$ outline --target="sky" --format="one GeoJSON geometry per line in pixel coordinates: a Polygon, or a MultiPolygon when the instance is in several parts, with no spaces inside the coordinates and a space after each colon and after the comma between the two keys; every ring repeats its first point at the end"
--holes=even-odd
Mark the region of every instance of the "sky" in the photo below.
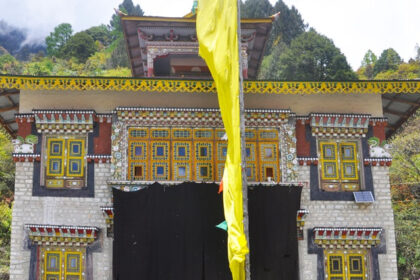
{"type": "MultiPolygon", "coordinates": [[[[370,49],[379,57],[383,49],[394,48],[405,61],[415,56],[416,50],[416,45],[420,45],[420,0],[283,0],[288,6],[294,5],[301,14],[305,22],[322,34],[332,39],[337,47],[344,53],[353,69],[357,70],[366,51],[370,49]]],[[[26,28],[30,35],[30,39],[43,39],[60,23],[67,22],[71,24],[75,32],[83,30],[96,25],[109,23],[110,18],[122,0],[0,0],[0,20],[4,20],[10,25],[26,28]]],[[[133,0],[134,4],[139,4],[146,15],[163,16],[183,16],[191,10],[193,0],[133,0]]],[[[277,0],[269,0],[273,5],[277,0]]]]}

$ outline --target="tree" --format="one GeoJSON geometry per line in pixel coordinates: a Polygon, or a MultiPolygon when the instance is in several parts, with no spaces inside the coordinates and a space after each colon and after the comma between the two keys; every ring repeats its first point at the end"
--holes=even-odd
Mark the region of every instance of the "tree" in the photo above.
{"type": "Polygon", "coordinates": [[[99,41],[102,45],[106,47],[107,46],[112,42],[112,36],[110,31],[106,25],[102,24],[102,25],[92,27],[86,30],[86,33],[92,37],[94,41],[99,41]]]}
{"type": "Polygon", "coordinates": [[[274,6],[273,11],[275,13],[280,12],[279,18],[273,22],[272,30],[270,34],[269,40],[267,46],[267,51],[271,51],[271,48],[276,46],[278,42],[282,41],[288,46],[294,38],[306,31],[307,26],[304,22],[300,14],[297,9],[293,5],[290,9],[282,0],[278,0],[274,6]]]}
{"type": "Polygon", "coordinates": [[[390,170],[390,176],[392,197],[395,221],[397,250],[397,255],[399,279],[420,279],[420,225],[419,221],[420,211],[419,203],[420,197],[420,149],[418,144],[420,140],[420,135],[418,132],[420,128],[420,110],[418,110],[414,116],[407,122],[403,129],[396,134],[390,141],[392,148],[391,152],[393,160],[390,170]]]}
{"type": "Polygon", "coordinates": [[[362,66],[373,65],[375,64],[377,60],[377,56],[369,49],[364,56],[362,61],[361,64],[362,66]]]}
{"type": "MultiPolygon", "coordinates": [[[[134,5],[132,1],[133,0],[124,0],[119,6],[119,10],[124,13],[125,13],[130,16],[143,16],[144,12],[143,11],[139,5],[134,5]]],[[[113,32],[114,37],[117,37],[117,33],[122,32],[122,29],[120,19],[118,15],[114,14],[111,19],[110,24],[110,28],[113,32]]]]}
{"type": "Polygon", "coordinates": [[[346,58],[334,44],[333,41],[324,36],[317,33],[313,28],[307,32],[303,33],[294,39],[289,46],[283,45],[273,50],[273,52],[264,64],[267,68],[261,71],[261,78],[266,79],[299,80],[355,80],[357,77],[347,62],[346,58]]]}
{"type": "Polygon", "coordinates": [[[50,33],[50,35],[46,37],[45,41],[47,46],[47,54],[51,56],[60,56],[61,52],[62,49],[67,42],[71,37],[73,32],[72,27],[69,23],[63,23],[54,28],[54,31],[50,33]]]}
{"type": "Polygon", "coordinates": [[[267,0],[246,0],[241,7],[241,17],[246,18],[266,18],[273,14],[273,8],[269,1],[267,0]]]}
{"type": "Polygon", "coordinates": [[[376,62],[373,68],[374,75],[376,76],[378,73],[383,72],[390,70],[396,70],[401,63],[403,62],[401,58],[397,52],[394,49],[391,48],[384,50],[379,58],[376,62]]]}
{"type": "Polygon", "coordinates": [[[62,53],[63,57],[68,59],[74,56],[80,63],[85,63],[90,56],[95,53],[96,49],[95,41],[93,39],[87,32],[83,31],[78,33],[71,37],[62,49],[62,53]]]}

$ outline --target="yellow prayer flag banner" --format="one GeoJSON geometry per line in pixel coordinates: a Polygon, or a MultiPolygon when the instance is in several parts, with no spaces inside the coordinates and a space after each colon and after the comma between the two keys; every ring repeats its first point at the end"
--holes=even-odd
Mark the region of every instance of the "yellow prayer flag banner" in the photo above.
{"type": "Polygon", "coordinates": [[[242,185],[241,162],[240,117],[239,92],[239,53],[237,29],[238,25],[238,13],[237,0],[199,0],[197,12],[196,30],[199,43],[199,54],[206,61],[216,85],[220,109],[228,140],[228,147],[223,178],[223,197],[225,218],[228,226],[228,258],[233,280],[245,280],[245,256],[249,252],[244,232],[243,219],[242,185]]]}

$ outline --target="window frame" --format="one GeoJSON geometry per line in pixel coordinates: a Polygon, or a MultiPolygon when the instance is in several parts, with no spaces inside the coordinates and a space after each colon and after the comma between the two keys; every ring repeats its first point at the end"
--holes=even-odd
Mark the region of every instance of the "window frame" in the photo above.
{"type": "Polygon", "coordinates": [[[88,153],[88,137],[85,135],[70,135],[49,134],[42,137],[45,143],[42,147],[41,168],[41,182],[45,187],[46,189],[53,190],[51,189],[60,190],[66,189],[75,190],[79,190],[87,187],[88,182],[87,177],[88,172],[87,167],[88,163],[86,157],[88,153]],[[50,159],[60,158],[56,155],[51,156],[50,149],[50,143],[55,141],[62,143],[62,154],[60,157],[62,161],[61,173],[56,176],[48,172],[50,159]],[[71,156],[70,148],[72,142],[82,142],[82,150],[80,156],[71,156]],[[70,174],[70,161],[75,160],[81,160],[81,174],[70,174]],[[63,186],[55,187],[47,187],[47,180],[63,180],[63,186]],[[66,183],[73,180],[79,180],[82,178],[83,182],[82,187],[76,187],[66,186],[66,183]]]}
{"type": "MultiPolygon", "coordinates": [[[[44,157],[46,154],[45,147],[46,137],[51,136],[64,135],[62,134],[42,133],[38,133],[34,122],[31,127],[31,134],[32,134],[38,137],[38,144],[35,145],[35,153],[41,154],[41,161],[34,161],[33,174],[32,196],[39,196],[62,197],[95,197],[95,179],[94,181],[95,173],[95,165],[94,161],[86,162],[85,169],[85,177],[86,182],[84,188],[47,188],[45,185],[45,168],[44,157]]],[[[93,128],[93,132],[89,132],[81,134],[74,134],[81,137],[85,137],[86,141],[85,143],[86,155],[94,154],[94,137],[99,137],[99,127],[95,121],[93,128]]]]}
{"type": "Polygon", "coordinates": [[[363,164],[363,158],[362,143],[359,138],[332,138],[316,137],[316,152],[319,160],[318,169],[319,177],[318,182],[320,191],[325,192],[347,192],[362,191],[366,189],[365,184],[365,180],[363,164]],[[353,163],[356,168],[355,177],[354,179],[344,176],[344,163],[353,163]],[[327,178],[324,169],[325,163],[333,163],[335,167],[335,176],[332,178],[327,178]],[[346,159],[343,158],[342,150],[342,146],[352,146],[354,156],[352,160],[346,159]],[[324,146],[334,146],[334,158],[325,159],[324,150],[324,146]],[[328,190],[323,186],[328,184],[337,185],[337,188],[332,190],[328,190]],[[359,185],[348,190],[344,189],[350,185],[359,185]]]}
{"type": "MultiPolygon", "coordinates": [[[[332,192],[323,191],[320,186],[319,171],[319,163],[317,164],[313,164],[309,166],[309,174],[310,196],[310,201],[354,201],[354,197],[353,192],[349,191],[345,192],[342,191],[332,192]]],[[[310,124],[305,124],[305,137],[309,143],[309,157],[318,158],[317,138],[319,137],[312,134],[311,128],[310,124]]],[[[372,171],[371,166],[363,164],[362,168],[363,170],[363,176],[360,180],[363,187],[364,185],[364,191],[371,191],[374,197],[375,196],[374,191],[372,171]]],[[[369,146],[366,140],[373,136],[373,128],[369,125],[366,137],[355,137],[351,139],[359,140],[361,144],[359,148],[360,153],[363,160],[369,157],[369,146]]],[[[326,138],[325,136],[320,138],[326,138]]]]}

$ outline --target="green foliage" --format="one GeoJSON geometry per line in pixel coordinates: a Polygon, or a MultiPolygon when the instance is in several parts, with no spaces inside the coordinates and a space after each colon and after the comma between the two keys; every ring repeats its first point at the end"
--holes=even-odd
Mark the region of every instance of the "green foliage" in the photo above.
{"type": "Polygon", "coordinates": [[[22,70],[22,66],[12,55],[8,54],[5,54],[0,56],[0,74],[20,74],[22,70]]]}
{"type": "Polygon", "coordinates": [[[290,9],[282,0],[278,0],[274,6],[274,13],[280,12],[279,18],[273,22],[272,30],[268,41],[267,48],[267,52],[271,52],[271,48],[276,46],[279,42],[283,42],[287,45],[290,45],[291,41],[306,30],[307,26],[304,22],[300,14],[297,9],[293,5],[290,9]]]}
{"type": "Polygon", "coordinates": [[[14,163],[12,159],[12,152],[13,148],[11,142],[11,140],[7,133],[0,129],[0,202],[4,201],[10,203],[13,198],[14,184],[14,175],[15,167],[14,163]]]}
{"type": "Polygon", "coordinates": [[[12,212],[11,205],[5,202],[0,202],[0,279],[9,279],[10,252],[10,242],[11,228],[12,212]]]}
{"type": "Polygon", "coordinates": [[[273,8],[269,1],[267,0],[246,0],[241,7],[241,17],[244,18],[266,18],[273,14],[273,8]]]}
{"type": "Polygon", "coordinates": [[[267,59],[264,63],[266,69],[262,69],[261,73],[261,77],[265,79],[298,80],[355,80],[357,77],[348,64],[346,58],[334,44],[331,40],[324,36],[317,33],[313,28],[307,32],[303,33],[294,39],[289,46],[281,46],[274,49],[272,54],[267,59]]]}
{"type": "Polygon", "coordinates": [[[392,148],[393,163],[390,169],[390,175],[391,181],[395,184],[418,183],[420,182],[420,132],[420,111],[418,111],[413,119],[407,124],[405,129],[401,133],[394,136],[391,142],[392,148]]]}
{"type": "Polygon", "coordinates": [[[54,28],[54,31],[50,33],[50,35],[46,37],[45,42],[47,46],[47,54],[51,56],[55,56],[60,57],[62,48],[64,47],[67,42],[71,37],[73,32],[72,27],[69,23],[63,23],[54,28]]]}
{"type": "Polygon", "coordinates": [[[402,63],[402,60],[398,53],[397,53],[394,49],[391,48],[384,50],[374,65],[373,70],[375,77],[378,73],[390,70],[395,70],[399,67],[397,66],[402,63]]]}
{"type": "Polygon", "coordinates": [[[377,60],[377,56],[369,49],[364,56],[364,57],[361,64],[362,64],[363,68],[364,67],[368,65],[373,65],[375,64],[377,60]]]}
{"type": "MultiPolygon", "coordinates": [[[[124,0],[119,6],[119,10],[124,13],[131,16],[142,16],[145,14],[139,5],[134,5],[132,1],[133,0],[124,0]]],[[[110,28],[114,37],[114,38],[119,36],[119,33],[122,33],[122,28],[120,19],[118,15],[114,14],[111,19],[110,24],[110,28]]]]}
{"type": "Polygon", "coordinates": [[[77,59],[80,63],[85,63],[90,56],[95,53],[96,49],[95,41],[93,39],[87,32],[84,31],[77,33],[69,39],[62,49],[62,56],[68,59],[73,57],[77,59]]]}
{"type": "Polygon", "coordinates": [[[106,25],[102,24],[102,25],[92,27],[86,30],[86,33],[92,37],[94,41],[99,41],[102,45],[106,47],[107,46],[112,42],[112,37],[111,32],[106,25]]]}
{"type": "Polygon", "coordinates": [[[129,67],[129,60],[127,52],[127,50],[124,38],[122,34],[123,33],[121,33],[114,42],[110,45],[109,50],[111,54],[110,58],[109,58],[108,62],[111,68],[124,67],[129,67]]]}
{"type": "Polygon", "coordinates": [[[420,136],[418,132],[420,128],[420,109],[406,124],[402,131],[395,135],[391,140],[393,161],[390,170],[391,189],[395,220],[397,251],[398,269],[399,279],[420,279],[420,224],[419,220],[420,214],[420,148],[419,144],[420,136]]]}

